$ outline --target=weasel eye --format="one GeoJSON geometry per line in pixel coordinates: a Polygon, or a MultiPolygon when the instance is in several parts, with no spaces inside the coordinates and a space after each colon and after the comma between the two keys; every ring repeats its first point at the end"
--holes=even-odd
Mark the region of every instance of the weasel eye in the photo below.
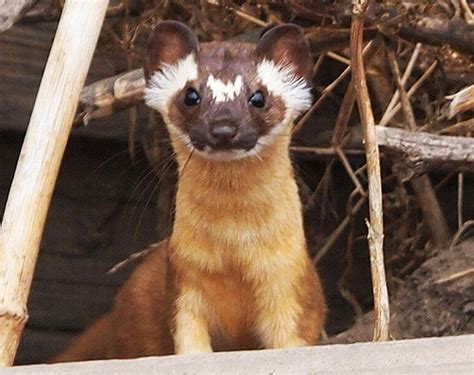
{"type": "Polygon", "coordinates": [[[263,108],[265,104],[265,98],[263,92],[260,90],[258,90],[252,94],[248,101],[251,106],[259,108],[263,108]]]}
{"type": "Polygon", "coordinates": [[[184,104],[187,106],[194,106],[200,103],[200,97],[198,92],[193,88],[188,88],[185,95],[184,100],[184,104]]]}

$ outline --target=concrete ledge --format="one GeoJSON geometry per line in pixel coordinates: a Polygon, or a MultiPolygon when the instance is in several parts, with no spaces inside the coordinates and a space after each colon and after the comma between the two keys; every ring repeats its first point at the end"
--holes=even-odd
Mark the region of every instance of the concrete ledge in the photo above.
{"type": "Polygon", "coordinates": [[[135,373],[146,374],[281,374],[296,373],[300,374],[329,373],[434,373],[474,373],[474,334],[454,337],[431,338],[375,343],[361,343],[346,345],[334,345],[278,350],[264,350],[176,356],[152,357],[133,360],[115,360],[49,365],[22,366],[0,370],[0,374],[58,374],[131,374],[135,373]]]}

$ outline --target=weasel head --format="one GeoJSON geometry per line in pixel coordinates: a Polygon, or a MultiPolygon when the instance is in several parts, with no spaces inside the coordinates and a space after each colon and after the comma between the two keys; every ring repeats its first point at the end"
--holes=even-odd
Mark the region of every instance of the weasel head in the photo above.
{"type": "Polygon", "coordinates": [[[266,32],[257,44],[217,42],[199,44],[195,34],[184,24],[173,21],[163,21],[156,26],[149,39],[144,60],[144,67],[146,80],[145,99],[147,105],[161,113],[174,141],[182,143],[208,159],[226,161],[255,156],[264,148],[269,146],[279,137],[290,137],[289,129],[296,117],[309,108],[312,101],[309,79],[312,66],[308,44],[300,27],[289,24],[278,26],[266,32]]]}

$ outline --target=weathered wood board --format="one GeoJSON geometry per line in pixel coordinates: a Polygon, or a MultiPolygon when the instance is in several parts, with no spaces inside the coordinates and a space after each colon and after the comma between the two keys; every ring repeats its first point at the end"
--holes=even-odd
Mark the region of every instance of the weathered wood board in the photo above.
{"type": "MultiPolygon", "coordinates": [[[[56,28],[56,22],[39,22],[32,24],[18,24],[0,35],[0,129],[11,130],[25,130],[27,126],[36,96],[43,71],[56,28]]],[[[95,123],[91,123],[89,128],[74,129],[72,134],[83,135],[89,135],[97,137],[127,140],[127,121],[126,113],[121,113],[99,123],[98,127],[94,127],[95,123]]],[[[86,83],[91,83],[118,73],[123,69],[123,61],[120,57],[120,53],[114,54],[104,50],[99,44],[92,63],[86,83]]]]}
{"type": "Polygon", "coordinates": [[[144,358],[133,360],[116,360],[80,362],[65,364],[32,366],[4,369],[1,374],[71,374],[158,374],[312,374],[324,374],[328,373],[347,374],[389,374],[415,373],[419,374],[440,373],[472,374],[474,370],[474,334],[456,337],[430,338],[398,341],[362,343],[346,345],[332,345],[301,348],[201,354],[144,358]]]}
{"type": "MultiPolygon", "coordinates": [[[[105,142],[91,138],[73,137],[69,143],[56,188],[42,243],[28,306],[30,317],[18,354],[17,363],[31,363],[45,360],[62,348],[78,332],[109,307],[118,287],[124,280],[133,266],[125,268],[112,275],[106,274],[110,268],[133,252],[139,250],[156,241],[156,202],[152,199],[146,204],[152,189],[142,190],[151,180],[147,180],[133,193],[134,188],[148,170],[144,162],[134,166],[129,162],[125,143],[105,142]]],[[[3,209],[22,139],[23,133],[0,131],[0,217],[3,209]]]]}

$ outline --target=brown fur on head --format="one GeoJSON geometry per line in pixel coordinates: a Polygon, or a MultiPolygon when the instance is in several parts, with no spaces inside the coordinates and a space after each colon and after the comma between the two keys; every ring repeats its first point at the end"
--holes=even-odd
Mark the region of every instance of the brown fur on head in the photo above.
{"type": "Polygon", "coordinates": [[[162,113],[174,142],[179,142],[194,149],[207,159],[226,161],[254,156],[288,128],[294,119],[312,103],[308,79],[311,69],[309,48],[302,31],[298,26],[288,24],[276,27],[265,33],[257,45],[242,43],[198,43],[195,35],[186,25],[173,21],[163,21],[155,28],[149,40],[145,57],[145,73],[147,80],[145,99],[148,105],[162,113]]]}

